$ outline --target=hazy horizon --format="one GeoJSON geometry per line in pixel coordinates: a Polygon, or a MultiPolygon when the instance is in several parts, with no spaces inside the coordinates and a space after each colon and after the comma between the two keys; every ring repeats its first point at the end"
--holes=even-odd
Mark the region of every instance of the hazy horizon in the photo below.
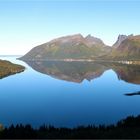
{"type": "Polygon", "coordinates": [[[0,19],[1,17],[0,28],[1,32],[0,39],[0,55],[23,55],[36,46],[62,36],[71,35],[81,33],[84,37],[90,34],[95,37],[102,39],[105,44],[110,45],[114,44],[119,34],[123,34],[127,35],[132,34],[136,35],[140,34],[139,29],[140,20],[139,17],[140,10],[139,5],[140,5],[140,1],[122,0],[123,1],[117,0],[119,1],[101,0],[99,1],[95,0],[91,1],[91,0],[87,1],[83,0],[67,1],[53,1],[55,0],[49,1],[50,0],[42,1],[37,0],[21,1],[12,0],[10,1],[0,1],[0,19]]]}

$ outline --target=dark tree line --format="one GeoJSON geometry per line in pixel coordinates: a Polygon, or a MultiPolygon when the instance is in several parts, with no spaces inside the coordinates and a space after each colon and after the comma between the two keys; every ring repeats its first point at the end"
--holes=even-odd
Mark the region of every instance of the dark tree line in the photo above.
{"type": "Polygon", "coordinates": [[[29,125],[25,125],[25,126],[21,124],[16,126],[12,125],[11,126],[7,128],[2,128],[1,126],[0,137],[0,138],[4,138],[9,139],[14,138],[14,139],[18,138],[27,139],[25,138],[32,139],[44,139],[42,138],[49,139],[60,139],[58,138],[65,139],[63,138],[72,139],[87,139],[94,138],[98,139],[109,138],[116,138],[114,139],[121,138],[140,138],[140,116],[135,117],[131,116],[125,119],[120,121],[115,125],[111,125],[107,126],[103,125],[96,126],[90,125],[86,127],[82,126],[80,126],[76,128],[56,128],[52,126],[45,126],[47,125],[42,126],[38,129],[35,129],[33,128],[29,125]]]}

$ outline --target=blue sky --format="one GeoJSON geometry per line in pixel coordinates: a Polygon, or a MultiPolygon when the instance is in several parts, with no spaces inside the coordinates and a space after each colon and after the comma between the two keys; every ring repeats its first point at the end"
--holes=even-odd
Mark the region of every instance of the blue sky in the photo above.
{"type": "Polygon", "coordinates": [[[58,37],[67,35],[80,33],[84,36],[90,34],[94,36],[102,39],[106,44],[111,45],[115,42],[119,34],[124,34],[128,35],[133,33],[135,35],[140,34],[140,1],[130,0],[62,0],[56,0],[58,1],[50,0],[5,0],[1,0],[0,3],[0,54],[26,54],[29,50],[37,45],[44,43],[50,40],[58,37]]]}

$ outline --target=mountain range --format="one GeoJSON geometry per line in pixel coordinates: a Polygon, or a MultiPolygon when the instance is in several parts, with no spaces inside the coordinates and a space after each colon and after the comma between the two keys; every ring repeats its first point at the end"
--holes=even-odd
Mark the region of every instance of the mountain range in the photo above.
{"type": "Polygon", "coordinates": [[[18,59],[27,60],[76,60],[109,60],[140,60],[140,37],[139,35],[135,36],[131,35],[128,36],[124,35],[119,35],[117,41],[111,46],[105,45],[103,41],[101,39],[94,37],[90,35],[84,37],[80,34],[76,34],[74,35],[66,36],[55,39],[48,42],[40,45],[36,47],[31,50],[26,54],[20,58],[18,59]]]}

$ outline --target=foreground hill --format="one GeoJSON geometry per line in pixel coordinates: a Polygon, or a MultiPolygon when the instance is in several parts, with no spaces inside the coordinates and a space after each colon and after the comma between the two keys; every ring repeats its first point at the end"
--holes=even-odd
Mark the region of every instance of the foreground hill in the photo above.
{"type": "Polygon", "coordinates": [[[121,42],[119,46],[112,48],[112,50],[105,58],[109,59],[118,60],[140,60],[140,35],[136,36],[129,36],[121,42]]]}
{"type": "Polygon", "coordinates": [[[140,116],[135,116],[137,117],[131,116],[128,117],[117,122],[117,124],[110,125],[104,126],[106,125],[101,125],[97,126],[93,125],[85,126],[81,126],[74,128],[63,128],[65,127],[60,128],[56,128],[52,126],[50,126],[44,125],[37,129],[31,127],[31,125],[27,125],[25,126],[21,124],[16,126],[12,125],[7,128],[4,128],[3,125],[1,125],[0,130],[0,138],[3,139],[140,139],[140,116]]]}
{"type": "Polygon", "coordinates": [[[25,70],[25,67],[24,67],[20,65],[14,64],[8,61],[4,60],[0,60],[0,79],[10,75],[15,74],[21,72],[25,70]]]}
{"type": "Polygon", "coordinates": [[[84,38],[81,34],[75,34],[77,35],[67,36],[55,39],[49,42],[36,47],[32,49],[32,50],[22,57],[19,59],[26,60],[39,60],[58,59],[93,59],[100,56],[107,54],[111,49],[111,48],[105,45],[100,39],[93,37],[90,35],[84,38]]]}

